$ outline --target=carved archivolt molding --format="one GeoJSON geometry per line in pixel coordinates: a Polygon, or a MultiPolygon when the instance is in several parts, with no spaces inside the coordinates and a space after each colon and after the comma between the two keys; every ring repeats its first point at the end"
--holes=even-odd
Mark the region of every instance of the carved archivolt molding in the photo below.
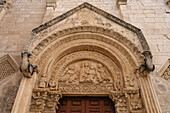
{"type": "MultiPolygon", "coordinates": [[[[128,52],[128,50],[123,47],[122,46],[120,43],[115,41],[115,42],[111,39],[109,39],[103,36],[95,34],[91,34],[85,33],[87,34],[75,34],[67,37],[63,37],[62,39],[54,41],[52,45],[45,44],[46,49],[41,52],[40,53],[38,52],[39,50],[36,46],[35,50],[34,48],[32,60],[37,58],[37,64],[40,68],[43,67],[44,67],[44,63],[47,63],[49,59],[53,56],[54,56],[54,53],[57,54],[57,56],[62,57],[67,54],[71,53],[75,51],[88,50],[103,52],[103,54],[104,54],[108,55],[109,54],[102,51],[104,50],[93,49],[93,47],[91,48],[86,47],[85,49],[81,49],[81,47],[79,50],[73,49],[68,52],[63,51],[63,52],[59,54],[60,53],[55,53],[57,51],[62,51],[58,49],[60,48],[60,47],[67,44],[67,42],[69,46],[69,43],[77,41],[79,42],[76,42],[81,44],[80,39],[81,40],[93,40],[97,42],[98,41],[102,42],[103,44],[106,43],[113,47],[117,49],[126,56],[126,57],[131,64],[132,67],[136,67],[136,63],[134,61],[133,55],[128,52]],[[63,56],[58,56],[61,55],[63,56]],[[39,53],[39,55],[37,54],[39,53]]],[[[136,51],[135,55],[136,55],[139,60],[137,60],[135,61],[142,62],[143,58],[141,54],[140,55],[140,51],[136,51]]],[[[94,43],[94,49],[95,47],[95,46],[99,46],[94,43]]],[[[63,47],[66,48],[70,49],[68,47],[68,46],[63,47]]],[[[40,47],[38,48],[44,48],[42,47],[38,46],[40,47]]],[[[127,43],[126,43],[127,45],[129,44],[127,43]]],[[[100,47],[103,48],[105,47],[100,47]]],[[[43,43],[42,45],[44,45],[43,43]]]]}
{"type": "MultiPolygon", "coordinates": [[[[120,43],[124,45],[125,46],[124,48],[128,48],[136,57],[136,58],[140,59],[142,57],[141,54],[141,50],[137,47],[129,40],[127,38],[112,30],[100,27],[92,26],[82,26],[78,27],[75,27],[62,30],[52,34],[53,35],[48,36],[40,42],[38,44],[34,44],[33,43],[33,48],[30,49],[31,52],[36,55],[40,54],[41,51],[47,47],[47,44],[49,47],[50,43],[51,43],[65,36],[78,33],[83,33],[83,31],[86,35],[89,31],[89,33],[93,33],[97,35],[98,33],[98,36],[97,37],[91,36],[92,37],[86,36],[88,37],[84,36],[79,37],[79,36],[72,38],[62,39],[56,43],[60,45],[69,41],[77,40],[82,39],[89,39],[99,40],[109,44],[113,46],[115,45],[115,47],[119,49],[119,48],[122,49],[121,51],[128,53],[126,49],[124,51],[123,48],[120,43]],[[99,36],[100,34],[103,35],[108,36],[113,39],[117,41],[117,42],[115,42],[112,40],[99,36]],[[118,42],[120,42],[119,44],[117,43],[118,42]],[[35,47],[34,45],[35,45],[37,46],[35,47]]],[[[50,49],[52,49],[51,47],[50,49]]]]}
{"type": "Polygon", "coordinates": [[[31,105],[30,109],[31,113],[44,111],[45,110],[49,111],[49,106],[51,106],[51,113],[55,113],[56,108],[57,110],[57,105],[58,101],[54,101],[54,99],[51,99],[50,92],[52,92],[56,94],[57,95],[61,94],[64,95],[75,95],[80,96],[87,95],[106,96],[110,95],[110,98],[114,101],[116,105],[115,105],[117,112],[118,113],[127,113],[130,111],[141,112],[142,109],[143,111],[143,107],[138,107],[141,103],[141,97],[136,97],[136,94],[140,95],[139,94],[139,89],[134,87],[136,87],[134,80],[135,82],[136,80],[133,74],[129,74],[129,75],[123,77],[123,73],[121,71],[120,67],[112,60],[108,57],[100,53],[92,51],[79,51],[72,53],[65,56],[53,62],[56,65],[52,65],[51,72],[48,72],[52,75],[51,76],[47,74],[42,75],[40,79],[39,80],[39,85],[38,83],[39,88],[34,88],[31,105]],[[49,95],[46,97],[48,97],[51,103],[50,105],[46,101],[42,99],[44,95],[49,95]],[[38,106],[37,103],[41,103],[38,106]],[[130,106],[132,107],[127,107],[130,106]]]}

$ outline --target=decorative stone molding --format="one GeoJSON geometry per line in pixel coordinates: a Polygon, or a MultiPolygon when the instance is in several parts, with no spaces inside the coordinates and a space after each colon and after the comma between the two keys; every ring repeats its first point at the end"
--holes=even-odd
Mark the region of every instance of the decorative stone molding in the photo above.
{"type": "MultiPolygon", "coordinates": [[[[54,53],[48,53],[50,52],[56,48],[62,45],[72,41],[76,41],[86,39],[92,39],[97,41],[101,41],[106,43],[118,49],[129,59],[132,59],[129,61],[133,61],[131,56],[124,47],[123,48],[120,44],[102,36],[99,34],[105,35],[111,37],[119,42],[125,46],[130,49],[130,50],[136,57],[141,64],[143,60],[143,57],[139,48],[135,46],[132,42],[127,39],[125,38],[127,37],[123,37],[115,32],[110,30],[99,27],[87,26],[81,26],[83,27],[78,27],[62,30],[64,31],[59,31],[56,33],[48,37],[40,42],[36,47],[31,50],[33,54],[32,60],[37,58],[34,57],[41,53],[41,50],[42,52],[45,47],[46,49],[46,45],[48,45],[56,40],[60,39],[60,36],[62,39],[58,42],[49,48],[46,52],[42,53],[45,59],[46,56],[52,56],[50,55],[54,53]],[[62,38],[63,37],[71,35],[71,34],[75,34],[74,35],[67,38],[62,38]],[[94,34],[89,34],[86,32],[94,32],[94,34]],[[80,31],[80,33],[84,32],[86,34],[78,34],[80,31]],[[76,34],[78,35],[75,35],[76,34]]],[[[133,67],[135,65],[134,62],[131,62],[133,67]]],[[[41,60],[41,61],[45,61],[41,59],[38,59],[39,60],[38,63],[41,60]]],[[[38,64],[40,66],[43,63],[40,63],[40,65],[38,64]]]]}
{"type": "Polygon", "coordinates": [[[0,21],[2,19],[6,12],[11,6],[14,1],[15,0],[4,0],[0,1],[0,21]]]}
{"type": "Polygon", "coordinates": [[[170,64],[167,69],[165,71],[161,77],[167,81],[170,82],[170,64]]]}
{"type": "Polygon", "coordinates": [[[121,91],[110,91],[109,96],[115,103],[116,112],[119,113],[127,113],[131,112],[132,113],[143,113],[143,108],[141,98],[139,93],[139,89],[132,88],[130,89],[124,89],[121,91]],[[130,106],[130,109],[128,109],[128,106],[130,106]]]}
{"type": "MultiPolygon", "coordinates": [[[[62,15],[57,17],[50,21],[49,21],[42,25],[37,28],[33,29],[32,32],[33,34],[37,34],[44,30],[49,28],[50,27],[63,20],[67,18],[77,12],[84,8],[86,8],[106,18],[113,22],[118,24],[132,31],[137,34],[139,40],[144,50],[144,51],[149,50],[150,50],[145,38],[143,34],[140,29],[139,29],[132,25],[108,13],[90,4],[85,2],[86,3],[84,3],[81,5],[67,12],[62,15]]],[[[25,51],[28,51],[28,48],[25,48],[25,51]]],[[[31,41],[31,38],[30,39],[31,41]]]]}
{"type": "Polygon", "coordinates": [[[167,59],[165,63],[164,62],[163,67],[162,65],[159,71],[158,69],[158,77],[160,77],[164,80],[169,84],[170,84],[170,59],[167,59]]]}
{"type": "Polygon", "coordinates": [[[57,91],[52,91],[48,89],[40,88],[35,88],[37,89],[33,89],[32,98],[31,104],[30,107],[29,113],[38,113],[36,112],[43,113],[41,112],[45,113],[43,112],[48,113],[56,113],[57,108],[58,110],[59,99],[63,97],[62,96],[61,92],[57,91]]]}
{"type": "Polygon", "coordinates": [[[1,81],[10,75],[14,73],[18,70],[18,66],[17,65],[10,55],[9,56],[8,54],[0,58],[0,81],[1,81]]]}

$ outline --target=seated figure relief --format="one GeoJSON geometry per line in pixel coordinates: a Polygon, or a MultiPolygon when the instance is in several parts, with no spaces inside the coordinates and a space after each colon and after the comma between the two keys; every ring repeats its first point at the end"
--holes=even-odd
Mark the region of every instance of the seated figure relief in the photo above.
{"type": "Polygon", "coordinates": [[[76,84],[83,83],[96,83],[94,84],[101,83],[112,83],[113,81],[109,72],[105,66],[104,68],[104,65],[100,63],[96,63],[91,61],[80,61],[82,62],[75,63],[68,66],[60,77],[59,80],[59,82],[63,82],[76,84]]]}

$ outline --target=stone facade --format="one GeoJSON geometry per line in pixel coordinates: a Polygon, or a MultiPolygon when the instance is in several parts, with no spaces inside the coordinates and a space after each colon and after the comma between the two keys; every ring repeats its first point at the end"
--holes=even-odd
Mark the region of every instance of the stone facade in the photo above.
{"type": "Polygon", "coordinates": [[[93,95],[97,96],[101,95],[110,97],[117,105],[116,109],[117,113],[124,113],[128,112],[137,113],[142,113],[146,112],[151,113],[170,113],[170,82],[170,64],[169,60],[170,56],[170,0],[11,0],[2,3],[3,0],[0,0],[0,85],[0,96],[1,100],[0,105],[0,112],[5,113],[22,113],[30,111],[32,113],[44,110],[51,113],[57,109],[58,100],[65,95],[93,95]],[[29,59],[31,64],[38,65],[38,69],[39,73],[35,73],[31,79],[24,77],[21,82],[21,74],[18,70],[21,60],[21,52],[25,51],[32,53],[32,57],[29,59]],[[146,59],[141,53],[149,50],[152,54],[153,64],[155,64],[155,71],[148,73],[138,71],[141,64],[145,64],[146,59]],[[24,100],[25,103],[20,103],[23,99],[24,94],[27,99],[24,100]],[[23,106],[23,110],[18,110],[18,106],[23,106]],[[87,75],[80,74],[86,71],[87,75]],[[153,103],[148,105],[147,101],[153,103]],[[42,105],[35,105],[40,102],[42,105]],[[27,91],[28,94],[21,93],[27,91]],[[88,86],[91,86],[87,92],[88,86]],[[128,67],[129,71],[125,72],[128,67]],[[26,86],[30,86],[28,90],[26,86]]]}

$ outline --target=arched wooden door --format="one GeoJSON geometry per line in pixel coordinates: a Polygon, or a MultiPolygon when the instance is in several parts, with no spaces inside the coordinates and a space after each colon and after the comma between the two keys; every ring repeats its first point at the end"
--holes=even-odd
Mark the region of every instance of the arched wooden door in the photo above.
{"type": "Polygon", "coordinates": [[[57,109],[57,113],[115,113],[114,104],[111,99],[110,99],[107,97],[63,97],[60,101],[60,105],[58,111],[57,109]]]}

